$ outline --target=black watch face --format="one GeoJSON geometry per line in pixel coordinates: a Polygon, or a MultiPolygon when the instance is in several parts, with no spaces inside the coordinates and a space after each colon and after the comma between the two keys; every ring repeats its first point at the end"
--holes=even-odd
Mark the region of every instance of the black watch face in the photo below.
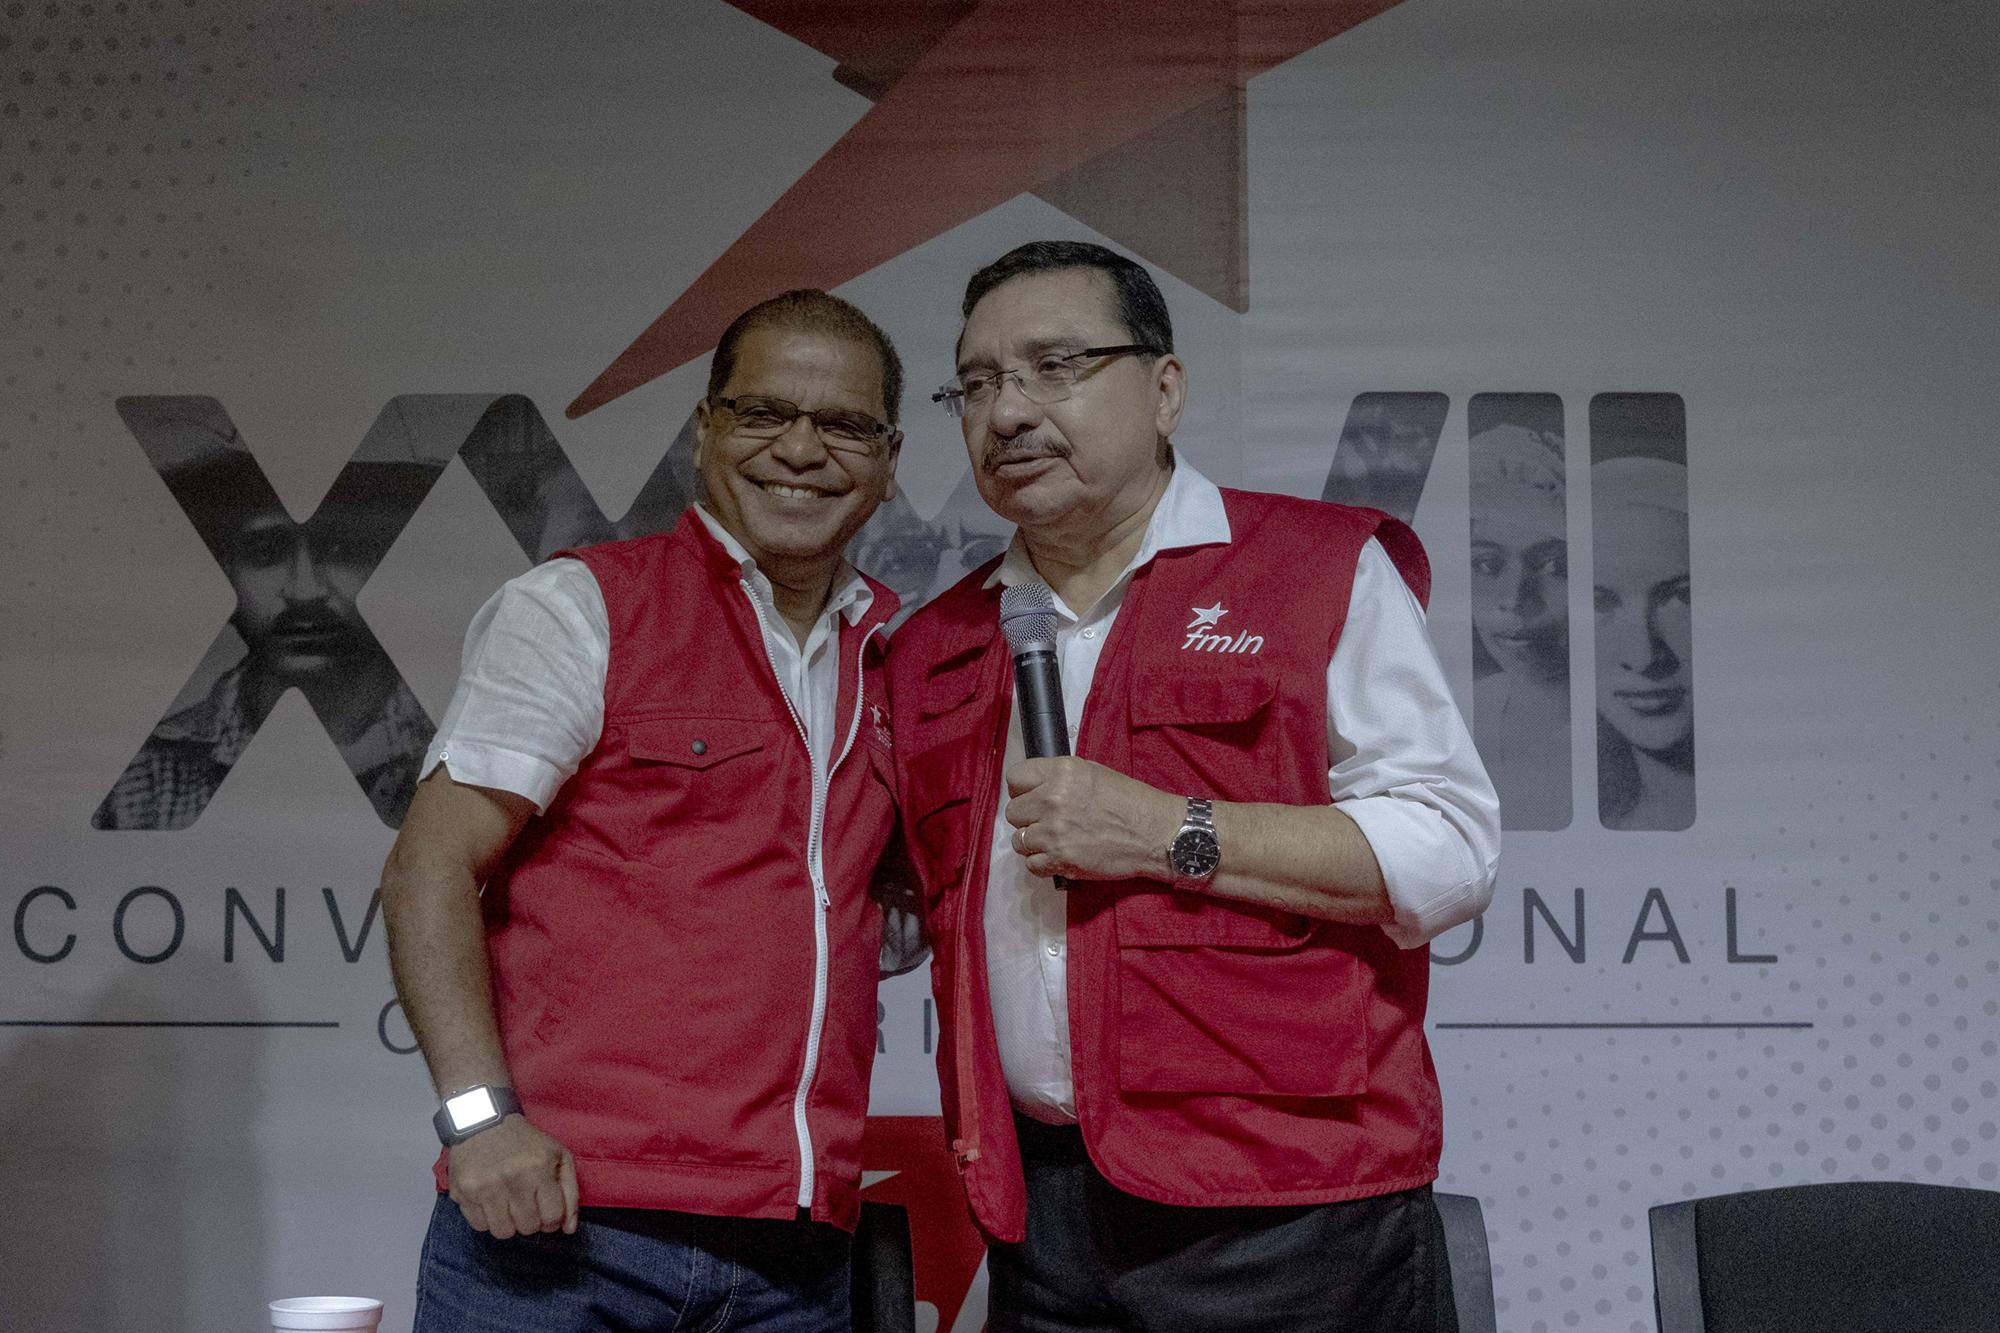
{"type": "Polygon", "coordinates": [[[1171,858],[1177,874],[1200,879],[1213,873],[1219,862],[1219,845],[1215,836],[1206,830],[1190,829],[1178,833],[1172,848],[1171,858]]]}

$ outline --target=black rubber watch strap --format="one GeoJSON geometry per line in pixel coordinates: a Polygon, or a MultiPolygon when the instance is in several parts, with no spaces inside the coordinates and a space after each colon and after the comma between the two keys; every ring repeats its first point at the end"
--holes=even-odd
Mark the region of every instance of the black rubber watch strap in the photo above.
{"type": "Polygon", "coordinates": [[[507,1115],[522,1113],[522,1104],[512,1088],[498,1085],[484,1085],[495,1109],[495,1114],[463,1131],[456,1130],[446,1106],[441,1103],[433,1117],[433,1125],[442,1144],[449,1146],[462,1142],[503,1120],[507,1115]]]}

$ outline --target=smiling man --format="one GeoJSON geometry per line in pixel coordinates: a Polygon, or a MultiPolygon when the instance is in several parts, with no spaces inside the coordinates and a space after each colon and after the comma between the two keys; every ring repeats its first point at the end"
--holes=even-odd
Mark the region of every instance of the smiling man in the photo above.
{"type": "Polygon", "coordinates": [[[383,878],[383,900],[397,989],[441,1096],[437,1202],[419,1274],[417,1330],[657,1328],[844,1330],[848,1327],[848,1239],[858,1213],[859,1149],[875,1040],[875,986],[885,935],[868,885],[895,823],[885,729],[861,721],[882,714],[882,633],[896,598],[845,563],[844,547],[893,489],[902,369],[888,338],[851,304],[806,290],[753,306],[722,336],[697,418],[696,466],[707,497],[669,533],[569,552],[508,583],[473,621],[461,678],[383,878]]]}
{"type": "Polygon", "coordinates": [[[1188,386],[1163,299],[1144,268],[1098,245],[1039,241],[974,274],[964,298],[956,377],[936,395],[959,418],[982,498],[1018,528],[1010,547],[910,619],[891,658],[905,819],[931,925],[943,1103],[973,1211],[989,1239],[994,1329],[1409,1330],[1455,1327],[1430,1189],[1442,1136],[1438,1090],[1423,1034],[1429,939],[1481,911],[1491,895],[1498,845],[1498,807],[1424,632],[1425,560],[1410,529],[1382,512],[1216,488],[1172,449],[1188,386]],[[997,612],[1002,588],[1033,582],[1049,587],[1074,758],[1026,759],[997,612]]]}

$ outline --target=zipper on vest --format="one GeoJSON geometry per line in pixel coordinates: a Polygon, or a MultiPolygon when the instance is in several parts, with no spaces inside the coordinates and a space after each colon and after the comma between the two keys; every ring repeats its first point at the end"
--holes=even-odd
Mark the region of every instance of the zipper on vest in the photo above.
{"type": "MultiPolygon", "coordinates": [[[[956,970],[954,1061],[959,1110],[959,1136],[950,1145],[958,1171],[963,1178],[980,1156],[981,1116],[976,1087],[972,1025],[973,968],[967,963],[956,970]]],[[[1003,689],[995,738],[986,746],[973,793],[975,811],[997,811],[996,754],[1004,756],[1013,700],[1012,688],[1003,689]]],[[[955,890],[963,900],[958,922],[960,959],[969,959],[972,952],[967,942],[973,929],[984,931],[984,892],[975,913],[966,893],[982,846],[987,847],[989,881],[992,824],[984,824],[984,843],[975,843],[968,853],[965,870],[955,890]]],[[[987,996],[989,1018],[991,1022],[991,992],[987,996]]],[[[1004,654],[999,672],[1007,672],[1004,654]]]]}
{"type": "Polygon", "coordinates": [[[832,776],[849,753],[856,735],[864,698],[864,679],[862,668],[867,643],[880,626],[871,626],[864,634],[856,655],[856,679],[853,711],[843,747],[832,760],[816,788],[813,824],[809,832],[809,864],[818,905],[815,915],[816,966],[813,1008],[801,1078],[795,1093],[793,1111],[795,1129],[801,1148],[802,1177],[799,1207],[811,1209],[816,1178],[807,1112],[808,1094],[817,1074],[830,982],[830,949],[826,919],[831,900],[825,883],[823,860],[825,807],[832,776]]]}
{"type": "Polygon", "coordinates": [[[810,1209],[815,1191],[815,1166],[810,1131],[805,1114],[805,1102],[816,1065],[827,1000],[829,965],[825,912],[829,904],[819,860],[819,838],[825,798],[825,782],[806,727],[795,703],[785,689],[769,646],[763,606],[751,581],[739,578],[739,586],[753,607],[768,668],[806,749],[811,775],[811,808],[809,813],[807,867],[814,898],[814,931],[815,953],[814,989],[803,1070],[793,1098],[793,1123],[800,1156],[800,1188],[797,1207],[810,1209]]]}
{"type": "Polygon", "coordinates": [[[825,808],[832,772],[845,758],[858,731],[863,692],[862,658],[868,641],[880,626],[872,626],[864,635],[856,658],[857,668],[854,711],[843,748],[823,774],[813,750],[811,738],[795,703],[784,689],[766,635],[765,611],[752,582],[739,578],[739,585],[758,617],[759,639],[769,668],[806,749],[812,776],[812,802],[809,816],[807,866],[814,898],[815,971],[813,1000],[802,1069],[793,1100],[793,1123],[800,1154],[800,1189],[797,1207],[811,1209],[816,1188],[816,1169],[806,1108],[810,1089],[816,1075],[829,992],[830,950],[826,916],[831,900],[824,880],[822,834],[825,808]]]}

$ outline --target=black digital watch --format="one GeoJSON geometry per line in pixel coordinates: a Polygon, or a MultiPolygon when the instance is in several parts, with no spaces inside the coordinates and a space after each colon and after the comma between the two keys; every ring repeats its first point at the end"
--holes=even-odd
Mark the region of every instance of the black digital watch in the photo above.
{"type": "Polygon", "coordinates": [[[480,1084],[444,1098],[433,1118],[433,1124],[442,1143],[448,1146],[455,1145],[500,1122],[509,1114],[522,1113],[521,1103],[511,1087],[480,1084]]]}

